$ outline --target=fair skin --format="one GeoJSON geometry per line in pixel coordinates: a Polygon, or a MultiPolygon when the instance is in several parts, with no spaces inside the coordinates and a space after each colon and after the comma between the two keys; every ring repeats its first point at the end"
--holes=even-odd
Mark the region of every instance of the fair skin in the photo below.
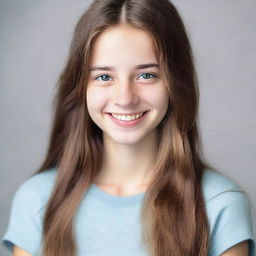
{"type": "Polygon", "coordinates": [[[152,171],[156,157],[157,135],[156,127],[162,121],[167,110],[169,101],[166,88],[160,75],[159,65],[153,49],[153,43],[150,37],[145,31],[123,24],[122,25],[114,26],[101,33],[94,44],[91,65],[91,72],[88,80],[87,95],[87,104],[89,113],[92,119],[103,132],[104,155],[102,168],[95,182],[98,186],[112,194],[119,195],[130,195],[139,193],[145,190],[152,176],[152,171]],[[147,111],[146,115],[136,125],[130,126],[116,124],[112,119],[108,113],[112,113],[121,115],[146,112],[147,111]]]}
{"type": "MultiPolygon", "coordinates": [[[[248,241],[244,241],[242,242],[237,244],[226,251],[222,254],[219,256],[248,256],[248,241]]],[[[33,256],[20,248],[16,246],[14,247],[13,256],[33,256]]]]}
{"type": "MultiPolygon", "coordinates": [[[[165,87],[161,78],[158,67],[153,66],[145,68],[137,69],[138,65],[151,63],[158,64],[153,49],[152,42],[148,34],[143,31],[125,25],[121,25],[109,29],[102,33],[95,42],[91,67],[107,66],[111,66],[113,70],[95,70],[91,71],[88,83],[87,98],[88,111],[93,120],[103,130],[104,156],[102,169],[96,180],[96,184],[108,193],[115,195],[130,195],[143,192],[146,188],[152,176],[152,167],[154,163],[156,155],[156,127],[160,122],[166,112],[168,104],[168,100],[165,87]],[[140,122],[133,126],[127,127],[114,123],[107,113],[134,113],[148,111],[147,116],[140,122]],[[145,75],[145,73],[154,74],[156,77],[145,75]],[[99,76],[103,74],[108,74],[104,78],[99,76]],[[96,81],[94,77],[98,77],[96,81]]],[[[245,241],[237,244],[220,255],[222,256],[248,256],[248,242],[245,241]]],[[[13,256],[32,256],[17,246],[14,245],[13,256]]]]}

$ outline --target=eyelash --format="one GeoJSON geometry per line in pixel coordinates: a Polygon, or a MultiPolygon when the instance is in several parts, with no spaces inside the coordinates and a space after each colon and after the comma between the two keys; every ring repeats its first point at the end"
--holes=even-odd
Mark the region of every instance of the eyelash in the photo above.
{"type": "MultiPolygon", "coordinates": [[[[142,79],[145,80],[149,80],[151,78],[157,78],[157,74],[156,76],[155,74],[146,72],[147,73],[143,73],[138,76],[139,77],[146,74],[151,76],[151,77],[147,79],[142,79]]],[[[103,82],[107,82],[111,80],[103,81],[105,80],[99,80],[97,79],[103,76],[105,76],[112,77],[110,75],[106,74],[102,74],[100,75],[95,77],[95,80],[103,82]]]]}

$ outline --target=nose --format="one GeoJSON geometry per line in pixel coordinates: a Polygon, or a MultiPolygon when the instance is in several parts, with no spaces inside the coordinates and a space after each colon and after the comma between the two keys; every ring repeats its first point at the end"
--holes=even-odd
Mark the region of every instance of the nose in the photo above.
{"type": "Polygon", "coordinates": [[[137,104],[139,100],[139,97],[136,91],[136,89],[131,82],[127,81],[122,81],[124,82],[120,82],[115,86],[114,99],[114,103],[119,106],[124,107],[129,107],[137,104]]]}

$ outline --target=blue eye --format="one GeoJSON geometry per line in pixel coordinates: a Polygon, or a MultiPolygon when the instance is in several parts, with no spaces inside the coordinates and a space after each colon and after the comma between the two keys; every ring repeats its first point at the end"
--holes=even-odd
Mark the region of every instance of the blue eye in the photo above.
{"type": "Polygon", "coordinates": [[[140,78],[142,75],[143,79],[146,79],[155,78],[156,76],[150,73],[144,73],[139,76],[140,78]]]}
{"type": "MultiPolygon", "coordinates": [[[[106,81],[104,82],[112,80],[111,76],[110,76],[106,74],[104,74],[97,76],[95,79],[95,80],[100,81],[106,81]]],[[[143,80],[149,80],[151,78],[156,78],[157,76],[153,74],[149,73],[141,73],[143,74],[139,75],[139,79],[141,76],[143,80]]]]}
{"type": "Polygon", "coordinates": [[[105,81],[109,81],[110,76],[105,74],[104,74],[102,75],[101,75],[95,78],[97,79],[94,80],[105,81]],[[99,79],[100,78],[102,79],[99,79]]]}

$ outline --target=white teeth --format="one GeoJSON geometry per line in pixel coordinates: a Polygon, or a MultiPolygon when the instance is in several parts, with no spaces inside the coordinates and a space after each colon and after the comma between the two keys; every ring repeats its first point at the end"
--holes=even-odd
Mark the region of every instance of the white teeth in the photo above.
{"type": "Polygon", "coordinates": [[[130,121],[140,118],[143,114],[143,112],[135,115],[121,115],[111,114],[114,118],[124,121],[130,121]]]}

